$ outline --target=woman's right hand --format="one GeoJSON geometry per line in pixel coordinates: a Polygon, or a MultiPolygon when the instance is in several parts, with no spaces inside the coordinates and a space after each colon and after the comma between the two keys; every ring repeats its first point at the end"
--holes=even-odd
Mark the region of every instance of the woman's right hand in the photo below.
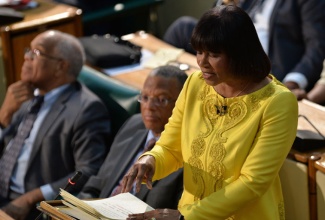
{"type": "Polygon", "coordinates": [[[126,192],[130,192],[133,186],[134,181],[136,181],[136,192],[139,192],[141,187],[141,182],[145,182],[148,188],[151,189],[152,187],[152,178],[154,174],[155,170],[155,159],[154,157],[150,155],[146,155],[146,156],[141,157],[129,170],[122,180],[122,193],[126,192]]]}

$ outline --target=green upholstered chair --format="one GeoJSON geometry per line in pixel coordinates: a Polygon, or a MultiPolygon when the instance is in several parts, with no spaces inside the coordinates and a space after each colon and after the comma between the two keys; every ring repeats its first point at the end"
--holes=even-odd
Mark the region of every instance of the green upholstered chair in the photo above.
{"type": "Polygon", "coordinates": [[[109,111],[111,115],[112,127],[113,138],[117,132],[124,122],[128,118],[132,115],[140,112],[140,106],[137,100],[140,91],[122,83],[92,68],[88,66],[84,65],[79,75],[78,80],[84,84],[100,98],[102,99],[109,111]]]}

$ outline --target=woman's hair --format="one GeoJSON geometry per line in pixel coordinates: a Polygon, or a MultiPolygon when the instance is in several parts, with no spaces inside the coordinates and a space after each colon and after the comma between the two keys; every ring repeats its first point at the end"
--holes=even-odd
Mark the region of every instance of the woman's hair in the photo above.
{"type": "Polygon", "coordinates": [[[229,69],[233,76],[242,79],[250,79],[254,81],[259,81],[269,74],[271,66],[268,56],[265,53],[259,40],[253,23],[248,15],[243,10],[236,6],[232,5],[222,5],[211,9],[204,13],[195,28],[192,35],[191,42],[192,46],[196,51],[218,53],[223,53],[227,56],[229,63],[229,69]]]}

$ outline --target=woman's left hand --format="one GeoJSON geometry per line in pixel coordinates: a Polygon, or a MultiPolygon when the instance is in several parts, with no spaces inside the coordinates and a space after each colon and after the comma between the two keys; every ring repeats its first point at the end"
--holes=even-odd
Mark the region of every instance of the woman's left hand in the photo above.
{"type": "Polygon", "coordinates": [[[157,209],[155,210],[143,213],[137,214],[129,214],[129,217],[126,219],[129,220],[178,220],[181,214],[180,213],[178,210],[168,209],[157,209]]]}
{"type": "Polygon", "coordinates": [[[136,181],[136,187],[135,191],[138,192],[140,191],[142,181],[143,182],[145,182],[148,188],[148,189],[152,189],[152,178],[154,174],[155,170],[155,160],[153,156],[149,155],[144,155],[146,156],[141,157],[129,170],[122,180],[122,188],[121,192],[123,193],[126,192],[130,192],[133,186],[134,181],[136,181]]]}

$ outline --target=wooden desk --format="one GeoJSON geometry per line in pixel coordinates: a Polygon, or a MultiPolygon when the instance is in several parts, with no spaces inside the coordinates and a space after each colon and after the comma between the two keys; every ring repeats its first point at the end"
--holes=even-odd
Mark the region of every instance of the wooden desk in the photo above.
{"type": "Polygon", "coordinates": [[[3,220],[15,220],[9,216],[4,212],[1,210],[0,211],[0,219],[3,220]]]}
{"type": "Polygon", "coordinates": [[[78,37],[82,36],[81,10],[74,7],[62,4],[58,4],[44,0],[37,0],[39,3],[39,7],[24,11],[25,17],[23,21],[14,23],[10,25],[1,27],[0,30],[1,41],[5,71],[6,83],[7,86],[20,79],[21,68],[24,60],[24,51],[26,47],[29,47],[30,43],[37,34],[49,29],[54,29],[71,34],[78,37]]]}
{"type": "MultiPolygon", "coordinates": [[[[325,151],[325,147],[313,150],[301,152],[294,149],[291,150],[288,157],[294,160],[304,164],[307,166],[308,189],[309,197],[309,208],[310,220],[318,220],[317,211],[317,193],[316,170],[317,166],[321,166],[322,162],[318,161],[324,156],[325,151]]],[[[324,135],[325,133],[325,107],[318,105],[306,100],[303,100],[298,103],[299,105],[299,114],[306,116],[313,125],[324,135]]],[[[314,128],[303,118],[300,117],[298,121],[298,129],[302,129],[309,130],[315,132],[314,128]]]]}
{"type": "MultiPolygon", "coordinates": [[[[145,33],[141,31],[136,33],[123,36],[122,39],[127,40],[137,45],[154,53],[160,49],[165,48],[176,48],[150,34],[145,33]]],[[[145,80],[149,73],[150,73],[151,69],[143,69],[139,70],[130,72],[122,73],[112,77],[136,88],[141,90],[143,86],[145,80]]],[[[177,60],[178,62],[183,63],[190,65],[190,69],[186,71],[188,75],[195,71],[199,69],[198,65],[196,61],[196,57],[190,53],[184,52],[177,60]]]]}
{"type": "MultiPolygon", "coordinates": [[[[324,135],[325,135],[325,107],[319,105],[311,102],[307,100],[303,100],[299,102],[298,101],[299,109],[299,114],[304,116],[308,118],[311,123],[324,135]]],[[[303,163],[307,163],[309,158],[312,156],[321,155],[319,154],[325,153],[325,146],[324,148],[320,148],[316,150],[313,150],[301,152],[296,150],[292,149],[290,153],[290,156],[294,157],[294,159],[303,163]]],[[[314,132],[316,132],[314,128],[303,118],[299,116],[298,123],[298,129],[310,130],[314,132]]]]}

